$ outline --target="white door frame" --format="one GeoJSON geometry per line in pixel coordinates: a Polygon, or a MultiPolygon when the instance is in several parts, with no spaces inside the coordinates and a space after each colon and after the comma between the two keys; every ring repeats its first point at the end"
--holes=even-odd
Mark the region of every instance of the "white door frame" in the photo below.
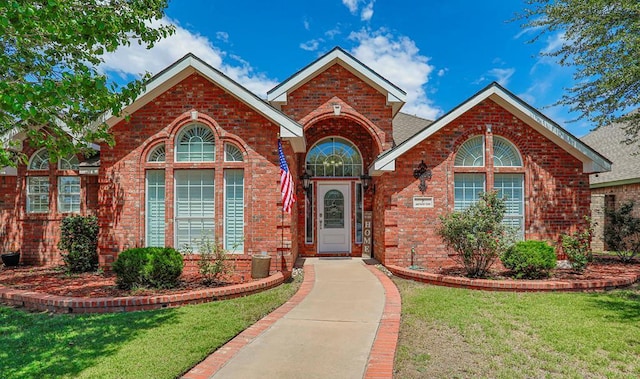
{"type": "Polygon", "coordinates": [[[316,225],[317,231],[317,254],[346,253],[351,254],[352,246],[352,237],[351,233],[352,223],[352,211],[353,205],[351,197],[351,182],[331,182],[319,181],[317,185],[316,209],[317,219],[316,225]],[[326,193],[333,189],[340,190],[344,196],[344,226],[343,233],[345,240],[344,248],[337,248],[328,250],[324,249],[323,242],[323,237],[326,237],[326,230],[323,226],[324,218],[324,197],[326,193]]]}

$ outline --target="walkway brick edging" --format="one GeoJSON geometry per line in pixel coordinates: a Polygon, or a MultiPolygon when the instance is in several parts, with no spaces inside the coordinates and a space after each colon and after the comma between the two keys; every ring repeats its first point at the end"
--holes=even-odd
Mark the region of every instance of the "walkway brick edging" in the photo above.
{"type": "Polygon", "coordinates": [[[376,276],[383,286],[385,291],[385,304],[380,324],[369,357],[364,377],[366,379],[389,379],[393,377],[393,369],[396,349],[399,335],[401,314],[401,298],[397,288],[390,278],[374,266],[368,265],[366,267],[376,276]]]}
{"type": "Polygon", "coordinates": [[[72,313],[76,314],[125,312],[158,309],[179,306],[189,304],[196,304],[244,296],[263,291],[282,284],[285,278],[283,273],[279,272],[266,278],[246,283],[194,291],[180,294],[144,296],[118,297],[88,298],[60,296],[31,291],[14,289],[0,285],[0,303],[37,311],[48,311],[58,313],[72,313]]]}
{"type": "Polygon", "coordinates": [[[186,373],[182,378],[185,379],[207,379],[214,375],[220,369],[244,347],[249,344],[300,303],[311,291],[315,282],[315,271],[313,266],[309,265],[304,265],[304,278],[299,290],[288,301],[272,312],[239,334],[206,358],[186,373]]]}
{"type": "Polygon", "coordinates": [[[403,278],[409,279],[431,284],[443,286],[472,289],[477,290],[501,291],[524,292],[578,291],[585,291],[606,290],[628,286],[640,280],[640,274],[627,274],[614,278],[595,280],[573,281],[561,281],[505,280],[473,279],[461,277],[456,277],[413,270],[393,265],[387,267],[393,274],[403,278]]]}

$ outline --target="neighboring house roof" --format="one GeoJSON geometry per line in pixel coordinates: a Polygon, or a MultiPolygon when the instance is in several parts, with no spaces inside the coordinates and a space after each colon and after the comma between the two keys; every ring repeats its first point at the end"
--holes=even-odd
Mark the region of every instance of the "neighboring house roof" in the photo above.
{"type": "Polygon", "coordinates": [[[433,123],[433,121],[416,116],[400,112],[392,119],[393,135],[394,146],[402,143],[433,123]]]}
{"type": "Polygon", "coordinates": [[[537,131],[555,143],[573,156],[583,162],[583,173],[597,173],[611,170],[611,162],[550,119],[505,89],[497,83],[493,82],[454,109],[397,146],[379,156],[373,163],[369,170],[371,175],[380,175],[385,172],[395,170],[395,160],[414,147],[484,100],[491,99],[537,131]]]}
{"type": "MultiPolygon", "coordinates": [[[[189,53],[179,60],[156,75],[147,82],[144,90],[132,104],[123,109],[123,114],[131,114],[145,105],[172,87],[192,74],[197,72],[272,122],[280,126],[280,136],[290,141],[295,152],[304,152],[306,148],[302,126],[259,97],[218,70],[209,65],[193,54],[189,53]]],[[[95,122],[105,122],[111,127],[123,120],[124,116],[116,116],[108,113],[95,122]]]]}
{"type": "Polygon", "coordinates": [[[638,152],[638,147],[637,143],[629,144],[622,142],[628,138],[623,128],[624,124],[617,123],[601,127],[581,138],[582,141],[588,144],[601,153],[609,158],[613,162],[611,171],[592,175],[590,177],[591,188],[595,188],[627,184],[636,183],[640,183],[640,156],[633,154],[638,152]]]}
{"type": "Polygon", "coordinates": [[[293,75],[272,89],[267,94],[267,100],[273,105],[278,107],[287,103],[287,95],[306,83],[335,64],[339,64],[347,70],[370,85],[384,95],[387,99],[387,104],[392,106],[392,114],[395,115],[406,102],[406,93],[402,90],[345,51],[338,46],[333,49],[293,75]]]}

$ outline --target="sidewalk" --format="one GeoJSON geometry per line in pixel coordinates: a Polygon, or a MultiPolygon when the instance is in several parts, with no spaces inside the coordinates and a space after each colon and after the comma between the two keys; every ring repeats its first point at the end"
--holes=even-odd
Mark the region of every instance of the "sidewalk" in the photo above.
{"type": "MultiPolygon", "coordinates": [[[[381,281],[380,276],[365,265],[362,259],[326,258],[305,259],[305,276],[309,273],[311,278],[315,278],[306,297],[277,320],[251,338],[245,338],[237,349],[230,349],[230,354],[236,353],[225,363],[210,378],[364,378],[369,362],[376,357],[369,357],[381,323],[383,313],[387,313],[385,293],[390,291],[381,281]]],[[[184,378],[203,377],[204,371],[198,373],[198,365],[184,378]]],[[[225,354],[226,345],[213,355],[225,354]]],[[[238,343],[235,339],[228,344],[238,343]]]]}

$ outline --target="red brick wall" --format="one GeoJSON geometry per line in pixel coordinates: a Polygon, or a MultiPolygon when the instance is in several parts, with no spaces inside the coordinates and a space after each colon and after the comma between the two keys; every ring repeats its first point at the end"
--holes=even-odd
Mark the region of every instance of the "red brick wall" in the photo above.
{"type": "MultiPolygon", "coordinates": [[[[0,220],[2,224],[0,231],[0,247],[5,243],[10,245],[12,249],[19,249],[21,253],[21,260],[22,264],[46,265],[62,263],[61,254],[57,247],[60,236],[60,222],[67,214],[59,213],[57,207],[57,176],[73,176],[78,175],[77,171],[62,171],[57,169],[57,164],[51,162],[49,170],[27,170],[26,165],[18,165],[17,177],[0,177],[0,220]],[[26,185],[28,176],[49,176],[49,214],[26,213],[26,185]]],[[[90,201],[97,196],[97,177],[81,176],[81,214],[96,214],[97,203],[90,201]]],[[[24,141],[23,153],[30,158],[37,149],[30,148],[28,141],[24,141]]]]}
{"type": "Polygon", "coordinates": [[[392,126],[391,107],[387,105],[385,96],[338,64],[335,64],[287,95],[287,104],[282,106],[282,111],[294,119],[305,123],[319,113],[325,112],[331,108],[331,103],[336,102],[342,104],[343,112],[353,114],[362,118],[364,127],[365,121],[372,132],[380,140],[384,150],[390,148],[392,143],[392,126]]]}
{"type": "Polygon", "coordinates": [[[613,204],[609,204],[607,205],[617,209],[622,205],[632,200],[635,204],[633,213],[636,217],[640,217],[640,183],[634,183],[636,184],[631,184],[616,186],[597,188],[592,189],[590,193],[594,194],[613,195],[613,204]]]}
{"type": "MultiPolygon", "coordinates": [[[[215,169],[216,234],[221,239],[224,228],[223,221],[223,167],[234,168],[244,168],[245,202],[245,252],[238,258],[248,260],[252,254],[266,251],[273,256],[284,252],[290,264],[294,259],[296,250],[291,248],[291,235],[290,216],[286,215],[282,224],[277,145],[277,134],[280,128],[200,75],[193,74],[132,114],[128,121],[122,121],[111,129],[116,142],[115,147],[101,146],[99,213],[101,231],[99,247],[102,267],[107,267],[114,261],[120,251],[131,247],[144,246],[145,228],[145,168],[152,168],[153,164],[146,163],[146,154],[158,143],[164,142],[166,146],[167,163],[159,165],[165,168],[166,182],[166,246],[172,246],[174,230],[173,219],[173,170],[193,168],[215,169]],[[191,114],[193,110],[198,112],[197,121],[212,128],[216,136],[216,163],[173,163],[174,139],[181,128],[192,123],[191,114]],[[244,163],[223,163],[224,141],[233,143],[244,151],[244,163]],[[281,227],[283,223],[286,252],[282,247],[281,227]]],[[[292,157],[293,153],[288,143],[283,142],[286,156],[292,157]]],[[[293,159],[288,158],[293,170],[298,170],[293,159]]],[[[276,259],[272,259],[272,266],[275,270],[276,259]]]]}
{"type": "MultiPolygon", "coordinates": [[[[524,160],[525,187],[525,239],[544,239],[556,244],[559,240],[560,233],[572,231],[583,224],[583,216],[589,214],[589,192],[588,175],[582,173],[582,163],[491,100],[486,100],[461,116],[396,160],[396,172],[384,174],[379,180],[376,195],[374,223],[375,254],[386,263],[405,267],[411,265],[411,247],[416,249],[414,264],[429,267],[438,267],[452,264],[447,251],[436,231],[440,224],[439,217],[454,209],[454,172],[459,171],[469,172],[469,169],[454,168],[453,163],[456,149],[471,136],[480,134],[485,135],[485,148],[489,149],[492,144],[491,134],[504,137],[517,146],[524,160]],[[424,195],[418,190],[419,181],[413,178],[413,171],[422,159],[431,168],[433,176],[424,195]],[[412,204],[413,196],[429,196],[434,198],[434,208],[413,209],[412,204]],[[486,124],[492,124],[492,134],[486,131],[486,124]]],[[[487,189],[491,188],[493,174],[486,176],[487,189]]],[[[522,169],[496,168],[502,172],[522,171],[522,169]]],[[[485,155],[485,162],[488,169],[492,168],[492,160],[485,155]]]]}

